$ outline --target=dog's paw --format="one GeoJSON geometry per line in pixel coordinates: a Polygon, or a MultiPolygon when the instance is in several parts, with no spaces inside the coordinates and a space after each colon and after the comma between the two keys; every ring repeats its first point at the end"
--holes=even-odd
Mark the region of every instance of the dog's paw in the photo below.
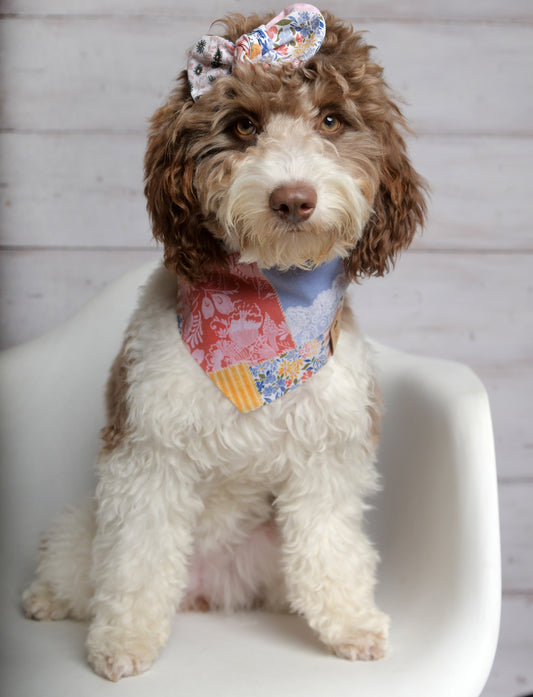
{"type": "Polygon", "coordinates": [[[97,674],[111,681],[116,682],[122,678],[134,676],[147,671],[155,660],[161,644],[157,642],[153,636],[143,635],[140,628],[114,626],[109,624],[93,624],[89,631],[86,644],[88,662],[97,674]]]}
{"type": "Polygon", "coordinates": [[[384,658],[387,652],[388,644],[387,636],[385,632],[377,632],[365,630],[360,630],[353,633],[346,641],[332,646],[333,650],[337,656],[350,660],[371,661],[384,658]]]}
{"type": "Polygon", "coordinates": [[[39,620],[60,620],[67,617],[69,611],[68,604],[60,601],[55,598],[48,584],[36,580],[25,590],[22,596],[22,606],[25,616],[30,619],[39,620]]]}
{"type": "Polygon", "coordinates": [[[117,682],[122,678],[135,676],[147,671],[151,666],[153,661],[152,657],[128,654],[124,652],[118,652],[113,654],[100,651],[89,651],[87,659],[97,674],[113,682],[117,682]]]}
{"type": "Polygon", "coordinates": [[[388,638],[390,621],[388,616],[377,609],[367,614],[364,620],[361,618],[350,626],[346,626],[343,632],[329,643],[336,656],[354,661],[372,661],[384,658],[388,649],[388,638]]]}

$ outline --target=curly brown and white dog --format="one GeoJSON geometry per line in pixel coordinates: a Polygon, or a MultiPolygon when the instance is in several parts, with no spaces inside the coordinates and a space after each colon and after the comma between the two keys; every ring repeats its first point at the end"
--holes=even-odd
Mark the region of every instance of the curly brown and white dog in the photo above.
{"type": "Polygon", "coordinates": [[[98,463],[99,480],[94,498],[62,516],[43,541],[37,578],[23,595],[25,614],[36,619],[89,618],[88,659],[98,673],[114,681],[147,670],[168,638],[176,610],[262,606],[299,612],[328,647],[347,659],[378,659],[386,653],[389,620],[374,602],[376,553],[363,531],[364,498],[377,487],[375,466],[380,406],[368,348],[344,296],[348,281],[387,272],[399,251],[408,246],[425,215],[424,183],[409,163],[403,138],[404,121],[365,42],[352,27],[308,5],[293,5],[275,18],[229,16],[223,37],[205,36],[197,42],[176,88],[152,119],[145,164],[147,202],[155,238],[164,244],[165,264],[148,281],[111,372],[107,393],[108,419],[98,463]]]}

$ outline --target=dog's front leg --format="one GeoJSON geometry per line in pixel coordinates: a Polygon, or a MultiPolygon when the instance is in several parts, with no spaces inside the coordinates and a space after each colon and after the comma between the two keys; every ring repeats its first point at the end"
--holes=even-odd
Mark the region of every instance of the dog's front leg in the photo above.
{"type": "Polygon", "coordinates": [[[92,579],[94,594],[91,607],[92,620],[87,641],[88,659],[97,673],[113,681],[143,672],[148,669],[167,640],[175,612],[182,598],[187,581],[187,566],[191,551],[196,499],[192,491],[192,483],[186,480],[169,457],[149,449],[142,453],[138,449],[125,447],[100,460],[100,480],[97,489],[97,530],[93,545],[92,579]]]}
{"type": "Polygon", "coordinates": [[[378,557],[362,529],[362,501],[357,489],[344,473],[349,470],[349,464],[337,467],[331,462],[314,463],[311,471],[295,470],[277,500],[278,520],[282,533],[282,557],[289,602],[293,610],[303,615],[322,641],[339,656],[353,660],[371,660],[383,657],[386,653],[389,618],[376,607],[374,599],[375,571],[378,557]]]}

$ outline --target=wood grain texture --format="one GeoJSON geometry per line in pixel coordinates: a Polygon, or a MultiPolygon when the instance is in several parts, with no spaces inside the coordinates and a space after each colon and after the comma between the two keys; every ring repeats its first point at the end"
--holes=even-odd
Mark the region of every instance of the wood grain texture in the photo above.
{"type": "Polygon", "coordinates": [[[71,250],[53,249],[47,250],[24,249],[0,251],[0,267],[2,271],[0,278],[0,349],[32,339],[59,324],[77,311],[100,290],[111,281],[131,269],[153,259],[158,259],[162,254],[155,250],[71,250]]]}
{"type": "MultiPolygon", "coordinates": [[[[145,143],[145,133],[28,133],[18,131],[0,134],[0,161],[6,164],[0,176],[0,237],[2,244],[12,246],[84,246],[136,248],[149,245],[151,236],[142,193],[142,165],[145,143]]],[[[530,164],[533,159],[533,139],[522,138],[423,136],[409,139],[414,164],[430,183],[432,189],[429,220],[425,234],[415,240],[414,248],[428,250],[495,250],[532,251],[531,210],[523,203],[528,199],[530,188],[530,164]]]]}
{"type": "MultiPolygon", "coordinates": [[[[4,52],[13,59],[0,65],[0,76],[5,96],[1,125],[5,129],[143,131],[148,117],[163,99],[179,70],[183,68],[188,47],[208,29],[208,21],[192,18],[97,17],[91,20],[56,18],[6,18],[0,24],[0,39],[4,52]]],[[[366,24],[368,42],[378,47],[376,58],[385,65],[388,82],[407,102],[405,112],[417,133],[458,133],[531,135],[533,131],[533,25],[482,25],[380,22],[366,24]]]]}
{"type": "MultiPolygon", "coordinates": [[[[460,18],[465,21],[489,21],[499,20],[524,22],[533,19],[533,9],[529,0],[488,0],[466,3],[462,0],[449,0],[445,3],[440,0],[409,0],[409,2],[398,2],[394,0],[360,0],[353,6],[346,0],[324,0],[319,7],[346,17],[350,11],[356,8],[358,17],[409,20],[425,18],[434,21],[460,18]]],[[[239,12],[248,14],[255,11],[264,12],[265,0],[224,0],[223,5],[217,0],[205,0],[200,4],[189,3],[182,0],[114,0],[112,4],[107,0],[2,0],[0,12],[30,15],[84,15],[88,16],[101,15],[163,14],[168,15],[211,17],[218,17],[223,6],[223,12],[239,12]]]]}
{"type": "Polygon", "coordinates": [[[0,180],[0,236],[3,245],[19,247],[120,247],[129,248],[148,247],[151,243],[151,234],[143,192],[143,160],[145,145],[145,134],[102,134],[56,133],[50,134],[13,132],[0,134],[0,160],[10,165],[4,168],[0,180]]]}
{"type": "Polygon", "coordinates": [[[431,188],[428,224],[424,235],[415,241],[415,248],[430,250],[496,251],[500,250],[533,251],[533,238],[531,234],[531,206],[527,203],[531,196],[530,170],[533,159],[533,139],[477,136],[421,136],[408,141],[413,162],[429,183],[431,188]]]}
{"type": "Polygon", "coordinates": [[[503,551],[502,563],[503,567],[503,584],[509,593],[520,594],[529,592],[533,581],[531,567],[528,563],[533,537],[533,480],[520,482],[514,481],[507,481],[500,485],[499,492],[501,515],[502,545],[503,551]]]}

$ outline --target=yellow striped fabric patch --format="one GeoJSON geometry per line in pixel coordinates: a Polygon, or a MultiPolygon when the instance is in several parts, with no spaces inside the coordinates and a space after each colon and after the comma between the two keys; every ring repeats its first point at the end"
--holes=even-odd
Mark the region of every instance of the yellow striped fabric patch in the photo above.
{"type": "Polygon", "coordinates": [[[237,364],[209,374],[209,376],[215,384],[237,407],[242,412],[246,413],[263,405],[263,400],[259,394],[246,362],[237,364]]]}

